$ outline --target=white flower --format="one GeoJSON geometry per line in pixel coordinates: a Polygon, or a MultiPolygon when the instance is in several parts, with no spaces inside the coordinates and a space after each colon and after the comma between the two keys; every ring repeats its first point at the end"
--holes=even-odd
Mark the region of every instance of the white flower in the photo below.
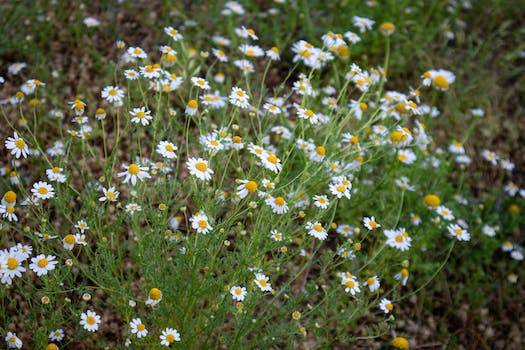
{"type": "Polygon", "coordinates": [[[176,159],[177,157],[176,153],[175,153],[177,150],[177,146],[176,146],[172,143],[168,141],[162,141],[158,144],[157,149],[157,153],[158,153],[162,156],[169,159],[176,159]]]}
{"type": "Polygon", "coordinates": [[[251,180],[241,180],[240,182],[239,180],[239,184],[237,187],[237,195],[242,199],[248,196],[249,194],[257,192],[257,190],[258,186],[256,182],[251,180]]]}
{"type": "Polygon", "coordinates": [[[31,191],[33,195],[34,198],[39,199],[44,199],[42,200],[53,198],[54,196],[54,190],[52,186],[46,182],[40,181],[41,182],[34,183],[32,188],[31,191]]]}
{"type": "Polygon", "coordinates": [[[203,90],[208,90],[210,89],[210,85],[209,84],[205,79],[198,77],[192,77],[191,80],[192,84],[197,87],[198,87],[203,90]]]}
{"type": "Polygon", "coordinates": [[[234,105],[241,108],[245,109],[250,107],[249,98],[248,94],[243,90],[237,87],[233,87],[231,92],[229,96],[229,102],[234,105]]]}
{"type": "Polygon", "coordinates": [[[57,262],[55,260],[55,256],[49,255],[45,255],[41,254],[31,259],[31,263],[28,267],[33,271],[39,276],[47,275],[48,272],[55,269],[57,262]]]}
{"type": "Polygon", "coordinates": [[[470,239],[470,233],[457,224],[450,224],[447,228],[451,236],[456,238],[461,241],[469,241],[470,239]]]}
{"type": "Polygon", "coordinates": [[[380,285],[380,282],[378,277],[376,276],[372,276],[374,277],[369,277],[364,283],[363,281],[363,286],[365,286],[369,288],[370,292],[374,292],[379,289],[380,285]]]}
{"type": "Polygon", "coordinates": [[[401,228],[397,230],[385,230],[384,233],[387,238],[386,244],[391,247],[398,249],[402,251],[405,251],[409,249],[411,245],[411,239],[410,237],[404,228],[401,228]]]}
{"type": "Polygon", "coordinates": [[[134,318],[130,323],[131,332],[137,336],[139,338],[145,337],[148,333],[148,331],[145,326],[142,322],[140,318],[134,318]]]}
{"type": "Polygon", "coordinates": [[[320,240],[324,240],[327,238],[328,234],[326,230],[322,225],[321,223],[317,222],[311,223],[313,222],[307,222],[306,226],[304,227],[308,230],[308,234],[320,240]]]}
{"type": "Polygon", "coordinates": [[[161,345],[168,347],[174,342],[178,342],[181,341],[180,333],[175,329],[173,328],[165,328],[160,335],[161,345]]]}
{"type": "Polygon", "coordinates": [[[127,54],[132,57],[137,58],[147,58],[147,54],[146,53],[142,48],[138,47],[129,47],[127,50],[127,54]]]}
{"type": "Polygon", "coordinates": [[[394,307],[390,300],[386,298],[384,298],[380,301],[379,306],[379,308],[386,314],[391,313],[394,307]]]}
{"type": "Polygon", "coordinates": [[[129,112],[132,117],[131,122],[138,124],[141,124],[146,127],[153,118],[151,115],[151,111],[147,110],[144,106],[139,108],[134,108],[129,112]]]}
{"type": "Polygon", "coordinates": [[[102,188],[103,194],[103,196],[99,198],[99,201],[104,202],[113,202],[117,201],[118,197],[119,197],[120,193],[118,190],[117,192],[114,186],[107,188],[102,188]]]}
{"type": "Polygon", "coordinates": [[[260,156],[260,158],[264,167],[276,173],[278,173],[281,171],[282,165],[280,160],[275,154],[264,151],[260,156]]]}
{"type": "Polygon", "coordinates": [[[271,292],[273,290],[270,281],[269,283],[269,278],[265,275],[261,273],[257,273],[255,276],[255,280],[254,281],[261,291],[267,291],[271,292]]]}
{"type": "Polygon", "coordinates": [[[87,312],[81,314],[81,318],[80,325],[86,330],[90,332],[96,332],[98,329],[101,322],[101,317],[93,311],[92,310],[88,310],[87,312]]]}
{"type": "Polygon", "coordinates": [[[486,224],[482,227],[482,233],[490,237],[494,237],[496,234],[496,228],[490,226],[486,224]]]}
{"type": "Polygon", "coordinates": [[[61,329],[55,329],[50,332],[48,336],[51,341],[62,341],[64,338],[64,331],[61,329]]]}
{"type": "Polygon", "coordinates": [[[8,348],[12,348],[21,349],[23,344],[21,340],[17,337],[16,333],[11,332],[7,332],[5,339],[6,343],[8,348]]]}
{"type": "Polygon", "coordinates": [[[352,19],[354,26],[355,26],[359,29],[360,33],[363,33],[367,31],[372,29],[372,27],[375,23],[376,22],[372,20],[367,18],[356,16],[355,15],[352,19]]]}
{"type": "Polygon", "coordinates": [[[280,196],[276,197],[268,196],[265,201],[265,203],[271,207],[273,212],[274,213],[279,214],[283,214],[287,212],[288,210],[288,206],[284,198],[280,196]]]}
{"type": "Polygon", "coordinates": [[[209,181],[214,173],[214,172],[210,167],[209,169],[208,161],[201,158],[189,158],[186,164],[191,175],[203,181],[209,181]]]}
{"type": "Polygon", "coordinates": [[[202,212],[200,212],[191,217],[190,220],[192,228],[198,232],[196,233],[202,234],[206,234],[213,230],[213,229],[209,222],[207,215],[202,212]]]}
{"type": "Polygon", "coordinates": [[[29,148],[24,140],[20,137],[18,135],[15,131],[12,137],[8,137],[5,142],[5,147],[9,150],[10,150],[11,155],[14,155],[17,159],[21,157],[27,158],[27,157],[29,153],[29,148]]]}
{"type": "Polygon", "coordinates": [[[326,195],[316,195],[313,197],[314,203],[314,204],[316,207],[324,209],[328,208],[329,204],[329,201],[326,195]]]}
{"type": "Polygon", "coordinates": [[[109,102],[117,105],[121,103],[124,97],[124,91],[118,87],[116,86],[107,86],[102,90],[101,95],[103,99],[105,99],[109,102]]]}
{"type": "Polygon", "coordinates": [[[242,302],[245,298],[247,294],[247,291],[245,287],[237,286],[232,286],[230,290],[230,294],[231,294],[233,299],[236,301],[242,302]]]}
{"type": "Polygon", "coordinates": [[[397,159],[403,163],[408,165],[413,163],[416,159],[416,156],[414,152],[408,149],[402,149],[400,150],[399,150],[397,155],[397,159]]]}
{"type": "Polygon", "coordinates": [[[436,213],[446,220],[453,220],[454,218],[452,211],[446,207],[441,205],[442,206],[439,206],[435,209],[436,213]]]}
{"type": "Polygon", "coordinates": [[[320,121],[318,115],[314,112],[312,110],[300,107],[297,107],[297,114],[299,118],[309,121],[312,124],[316,124],[320,121]]]}
{"type": "Polygon", "coordinates": [[[121,166],[126,170],[117,174],[118,177],[124,177],[123,183],[131,182],[133,186],[137,183],[137,179],[138,180],[142,181],[151,177],[148,172],[148,166],[140,166],[134,163],[133,163],[128,166],[126,165],[121,166]]]}
{"type": "Polygon", "coordinates": [[[369,230],[374,230],[381,227],[382,226],[378,223],[376,221],[374,216],[370,217],[366,217],[363,219],[363,223],[365,227],[369,230]]]}
{"type": "Polygon", "coordinates": [[[175,41],[179,41],[184,38],[183,37],[181,33],[180,35],[180,32],[174,28],[170,26],[164,28],[164,32],[168,35],[175,41]]]}
{"type": "Polygon", "coordinates": [[[50,169],[48,169],[46,170],[46,174],[49,180],[51,181],[55,181],[60,183],[64,183],[66,181],[66,177],[63,173],[63,168],[58,167],[54,167],[50,169]]]}
{"type": "Polygon", "coordinates": [[[346,198],[350,199],[351,195],[350,190],[352,189],[352,185],[350,181],[345,178],[347,177],[342,176],[340,177],[334,178],[332,182],[329,186],[329,189],[332,194],[338,198],[346,197],[346,198]]]}
{"type": "Polygon", "coordinates": [[[358,281],[356,277],[349,273],[343,273],[341,279],[341,283],[345,288],[345,292],[350,293],[353,295],[355,295],[360,292],[359,282],[358,281]]]}

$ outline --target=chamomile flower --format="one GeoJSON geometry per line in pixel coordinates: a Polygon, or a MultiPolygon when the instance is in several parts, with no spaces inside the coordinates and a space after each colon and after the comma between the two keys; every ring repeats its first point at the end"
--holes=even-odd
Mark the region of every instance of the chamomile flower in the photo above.
{"type": "Polygon", "coordinates": [[[494,237],[496,234],[496,228],[485,224],[484,226],[483,224],[482,230],[481,230],[483,234],[490,237],[494,237]]]}
{"type": "Polygon", "coordinates": [[[264,152],[261,156],[261,161],[263,166],[268,169],[276,173],[278,173],[281,171],[282,165],[280,160],[275,154],[271,153],[264,152]]]}
{"type": "Polygon", "coordinates": [[[198,110],[198,101],[194,99],[190,99],[192,100],[189,100],[186,106],[185,113],[190,116],[193,116],[197,114],[198,110]]]}
{"type": "Polygon", "coordinates": [[[49,184],[46,182],[40,181],[35,183],[34,183],[31,190],[32,193],[34,198],[39,199],[45,200],[48,199],[53,198],[55,193],[53,187],[49,184]]]}
{"type": "Polygon", "coordinates": [[[269,277],[268,277],[262,273],[256,273],[254,281],[257,286],[258,286],[260,290],[264,292],[266,291],[270,292],[273,290],[270,282],[269,281],[269,277]]]}
{"type": "Polygon", "coordinates": [[[128,165],[123,165],[122,168],[126,170],[117,174],[118,177],[124,177],[123,183],[131,182],[134,187],[138,181],[136,180],[143,181],[152,177],[150,175],[148,172],[149,168],[146,166],[141,166],[135,163],[128,165]]]}
{"type": "Polygon", "coordinates": [[[381,226],[376,220],[374,216],[370,217],[364,217],[363,219],[363,223],[365,227],[369,230],[375,230],[381,227],[381,226]]]}
{"type": "Polygon", "coordinates": [[[265,103],[263,106],[263,109],[267,111],[269,114],[273,115],[277,115],[281,113],[281,109],[277,106],[273,104],[269,103],[265,103]]]}
{"type": "Polygon", "coordinates": [[[386,244],[391,247],[398,249],[402,251],[405,251],[409,249],[411,245],[411,238],[404,228],[401,228],[397,230],[385,230],[384,233],[387,238],[386,244]]]}
{"type": "Polygon", "coordinates": [[[26,259],[23,253],[20,252],[15,249],[10,249],[9,251],[5,252],[0,251],[0,280],[2,283],[10,285],[15,277],[21,277],[22,273],[26,271],[22,264],[26,259]]]}
{"type": "Polygon", "coordinates": [[[435,209],[437,214],[441,216],[444,219],[449,221],[454,220],[454,216],[451,210],[446,207],[442,205],[440,205],[435,209]]]}
{"type": "Polygon", "coordinates": [[[20,338],[19,339],[15,332],[7,332],[6,335],[5,339],[7,347],[9,348],[16,349],[21,349],[23,345],[23,343],[20,338]]]}
{"type": "Polygon", "coordinates": [[[83,233],[87,230],[89,230],[89,226],[87,224],[85,220],[79,220],[75,225],[74,227],[78,229],[81,233],[83,233]]]}
{"type": "Polygon", "coordinates": [[[233,87],[231,92],[229,96],[229,102],[234,105],[241,108],[246,109],[250,107],[249,98],[248,94],[243,90],[237,87],[233,87]]]}
{"type": "Polygon", "coordinates": [[[394,306],[390,300],[386,298],[382,298],[379,304],[380,311],[381,310],[386,314],[391,313],[393,310],[394,306]]]}
{"type": "Polygon", "coordinates": [[[54,167],[50,169],[48,169],[46,170],[46,174],[49,180],[51,181],[55,181],[60,183],[64,183],[66,181],[66,177],[63,173],[63,168],[58,167],[54,167]]]}
{"type": "Polygon", "coordinates": [[[280,60],[280,52],[279,48],[275,47],[273,47],[266,51],[266,56],[271,60],[275,60],[273,61],[280,60]]]}
{"type": "Polygon", "coordinates": [[[373,276],[368,278],[363,283],[363,285],[369,288],[370,292],[374,292],[379,289],[380,285],[380,282],[378,277],[377,276],[373,276]]]}
{"type": "Polygon", "coordinates": [[[183,37],[181,33],[177,30],[171,26],[169,26],[164,28],[164,32],[169,36],[175,41],[179,41],[183,39],[183,37]]]}
{"type": "Polygon", "coordinates": [[[247,28],[243,26],[241,28],[237,28],[236,27],[235,32],[239,37],[244,38],[249,38],[253,40],[258,40],[258,37],[255,32],[252,28],[247,28]]]}
{"type": "Polygon", "coordinates": [[[120,194],[120,192],[116,190],[117,189],[113,186],[112,186],[108,188],[102,188],[103,194],[103,196],[99,198],[99,201],[104,202],[116,202],[120,194]]]}
{"type": "Polygon", "coordinates": [[[345,292],[349,293],[354,296],[358,293],[360,292],[360,285],[356,277],[349,273],[343,273],[341,279],[341,283],[344,287],[345,292]]]}
{"type": "Polygon", "coordinates": [[[314,203],[314,205],[319,208],[324,209],[328,208],[328,207],[330,203],[327,196],[325,195],[316,195],[313,197],[314,203]]]}
{"type": "Polygon", "coordinates": [[[351,183],[346,177],[342,176],[334,178],[329,186],[329,189],[332,194],[338,198],[340,198],[344,197],[350,199],[351,195],[352,184],[351,183]]]}
{"type": "Polygon", "coordinates": [[[447,228],[449,233],[451,236],[456,238],[460,241],[469,241],[470,239],[470,233],[457,224],[450,224],[447,228]]]}
{"type": "Polygon", "coordinates": [[[145,107],[140,107],[138,108],[134,108],[128,113],[132,116],[131,121],[131,122],[145,126],[147,126],[153,118],[151,114],[151,111],[149,110],[145,107]]]}
{"type": "Polygon", "coordinates": [[[72,234],[69,234],[65,236],[62,241],[63,243],[63,247],[68,250],[72,250],[77,242],[76,236],[72,234]]]}
{"type": "Polygon", "coordinates": [[[394,275],[394,279],[395,279],[401,282],[402,285],[405,286],[407,284],[409,276],[409,270],[406,268],[402,268],[398,273],[394,275]]]}
{"type": "Polygon", "coordinates": [[[126,52],[127,52],[128,55],[134,58],[137,58],[142,59],[147,58],[147,54],[146,53],[142,48],[138,47],[129,47],[126,52]]]}
{"type": "Polygon", "coordinates": [[[440,69],[438,70],[432,70],[428,71],[423,74],[423,85],[427,86],[434,85],[438,90],[445,91],[449,89],[450,85],[454,83],[456,77],[452,72],[445,70],[440,69]]]}
{"type": "Polygon", "coordinates": [[[55,269],[57,262],[55,260],[55,256],[49,255],[45,255],[41,254],[31,259],[31,263],[28,267],[39,276],[47,275],[48,272],[55,269]]]}
{"type": "Polygon", "coordinates": [[[176,159],[178,155],[174,152],[176,152],[178,148],[172,143],[168,141],[161,141],[157,146],[156,150],[161,156],[166,158],[169,159],[176,159]]]}
{"type": "Polygon", "coordinates": [[[64,338],[64,332],[61,328],[53,330],[49,333],[48,338],[52,341],[57,341],[59,342],[63,340],[64,338]]]}
{"type": "Polygon", "coordinates": [[[15,213],[15,207],[13,206],[0,205],[0,213],[2,217],[2,218],[6,219],[11,222],[15,222],[18,221],[18,218],[16,214],[15,213]]]}
{"type": "Polygon", "coordinates": [[[313,125],[318,123],[319,122],[319,118],[317,114],[313,111],[309,109],[301,107],[297,107],[297,116],[302,119],[309,121],[313,125]]]}
{"type": "Polygon", "coordinates": [[[172,328],[167,328],[162,331],[162,332],[159,338],[161,340],[160,344],[164,346],[169,347],[172,343],[181,341],[181,337],[179,332],[176,329],[172,328]]]}
{"type": "Polygon", "coordinates": [[[417,158],[414,152],[408,149],[402,149],[398,151],[397,155],[397,159],[401,162],[408,165],[412,164],[417,158]]]}
{"type": "Polygon", "coordinates": [[[160,289],[156,288],[151,288],[148,294],[148,298],[145,303],[146,305],[153,306],[157,305],[162,299],[162,293],[160,289]]]}
{"type": "Polygon", "coordinates": [[[197,87],[203,90],[209,90],[210,88],[210,86],[208,82],[204,79],[199,77],[192,77],[191,80],[192,84],[197,87]]]}
{"type": "Polygon", "coordinates": [[[29,148],[25,141],[16,133],[18,132],[14,132],[13,137],[8,137],[5,142],[5,147],[9,150],[11,155],[14,155],[17,159],[21,157],[21,156],[26,159],[29,153],[29,148]]]}
{"type": "Polygon", "coordinates": [[[193,229],[197,231],[198,234],[206,234],[213,230],[213,229],[209,222],[207,215],[202,212],[198,212],[197,214],[193,215],[190,219],[191,225],[193,229]]]}
{"type": "Polygon", "coordinates": [[[116,86],[107,86],[102,90],[101,94],[102,98],[115,105],[119,105],[121,104],[124,97],[124,91],[118,87],[116,86]]]}
{"type": "Polygon", "coordinates": [[[129,326],[130,324],[131,333],[136,335],[139,339],[140,338],[147,336],[148,332],[145,325],[142,322],[140,318],[135,318],[130,322],[129,326]]]}
{"type": "Polygon", "coordinates": [[[255,45],[242,44],[239,48],[239,49],[246,57],[251,58],[260,57],[264,55],[264,52],[259,46],[255,45]]]}
{"type": "Polygon", "coordinates": [[[247,294],[247,289],[244,287],[238,286],[234,286],[230,288],[230,293],[232,296],[233,300],[241,302],[244,301],[245,298],[247,294]]]}
{"type": "Polygon", "coordinates": [[[191,175],[203,181],[209,181],[214,173],[214,172],[209,166],[208,161],[201,158],[189,158],[186,164],[191,175]]]}
{"type": "Polygon", "coordinates": [[[308,234],[322,241],[326,239],[328,235],[328,234],[325,228],[323,227],[321,223],[317,222],[307,222],[305,226],[305,228],[308,230],[308,234]]]}
{"type": "Polygon", "coordinates": [[[289,209],[287,204],[284,198],[280,196],[276,197],[268,196],[265,201],[265,203],[271,207],[274,214],[284,214],[289,211],[287,210],[289,209]]]}
{"type": "Polygon", "coordinates": [[[238,185],[237,188],[237,195],[242,199],[246,197],[250,194],[255,193],[257,192],[258,186],[257,182],[256,182],[252,180],[240,180],[238,185]]]}
{"type": "Polygon", "coordinates": [[[270,231],[270,236],[274,241],[279,242],[283,240],[284,236],[279,230],[274,229],[270,231]]]}
{"type": "Polygon", "coordinates": [[[81,314],[80,319],[80,325],[86,330],[90,332],[96,332],[99,328],[99,326],[101,322],[101,317],[95,312],[91,310],[89,310],[81,314]]]}
{"type": "Polygon", "coordinates": [[[359,29],[360,33],[363,33],[367,31],[372,29],[372,27],[375,23],[376,22],[372,20],[364,17],[354,16],[352,19],[353,25],[357,27],[359,29]]]}

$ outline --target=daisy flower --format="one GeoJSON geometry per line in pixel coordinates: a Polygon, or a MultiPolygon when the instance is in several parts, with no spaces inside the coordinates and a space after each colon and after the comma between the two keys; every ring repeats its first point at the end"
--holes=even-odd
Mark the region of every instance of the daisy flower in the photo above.
{"type": "Polygon", "coordinates": [[[283,234],[279,231],[274,229],[270,231],[270,235],[273,240],[279,242],[283,240],[283,234]]]}
{"type": "Polygon", "coordinates": [[[243,90],[237,87],[233,87],[231,92],[229,96],[229,102],[234,105],[241,108],[245,109],[250,107],[249,98],[248,94],[243,90]]]}
{"type": "Polygon", "coordinates": [[[153,118],[151,115],[151,111],[146,109],[146,107],[140,107],[138,108],[133,108],[129,113],[132,117],[131,122],[138,124],[142,124],[143,126],[147,126],[152,119],[153,118]]]}
{"type": "Polygon", "coordinates": [[[386,314],[392,312],[394,307],[390,300],[386,298],[382,298],[379,304],[379,308],[386,314]]]}
{"type": "Polygon", "coordinates": [[[271,60],[280,60],[280,52],[279,48],[276,47],[272,47],[272,48],[266,51],[266,56],[271,60]]]}
{"type": "Polygon", "coordinates": [[[226,62],[228,61],[228,57],[226,55],[223,50],[213,48],[212,51],[213,55],[221,62],[226,62]]]}
{"type": "Polygon", "coordinates": [[[240,45],[239,49],[246,57],[251,58],[264,56],[264,52],[259,46],[255,45],[241,44],[243,45],[240,45]]]}
{"type": "Polygon", "coordinates": [[[178,342],[181,341],[180,333],[175,329],[173,328],[167,328],[162,331],[162,332],[159,338],[160,338],[161,342],[160,341],[161,345],[168,347],[174,342],[178,342]]]}
{"type": "Polygon", "coordinates": [[[50,169],[48,169],[46,170],[46,174],[49,180],[51,181],[55,181],[60,183],[64,183],[66,181],[66,177],[63,173],[63,168],[58,167],[54,167],[50,169]]]}
{"type": "Polygon", "coordinates": [[[482,233],[486,235],[486,236],[493,237],[496,235],[496,228],[490,226],[486,224],[482,227],[482,233]]]}
{"type": "Polygon", "coordinates": [[[345,178],[347,177],[342,176],[340,177],[334,178],[329,186],[329,189],[332,194],[338,198],[346,197],[346,198],[350,199],[351,195],[350,190],[352,189],[352,185],[350,181],[345,178]]]}
{"type": "Polygon", "coordinates": [[[384,233],[387,238],[386,244],[391,247],[401,250],[401,251],[405,251],[409,249],[411,245],[411,239],[410,237],[404,228],[401,228],[397,230],[385,230],[384,233]]]}
{"type": "Polygon", "coordinates": [[[90,332],[96,332],[98,329],[101,322],[101,317],[93,311],[92,310],[88,310],[87,312],[81,314],[80,319],[81,317],[80,324],[86,330],[90,332]]]}
{"type": "Polygon", "coordinates": [[[102,188],[103,194],[103,196],[99,198],[99,201],[104,202],[116,202],[120,194],[120,192],[115,190],[117,189],[113,186],[112,187],[106,188],[102,188]]]}
{"type": "Polygon", "coordinates": [[[380,282],[378,277],[376,276],[371,277],[367,278],[365,282],[363,282],[363,285],[369,288],[370,292],[374,292],[379,289],[380,285],[380,282]]]}
{"type": "Polygon", "coordinates": [[[22,266],[22,262],[27,258],[22,253],[16,250],[10,249],[8,252],[4,253],[0,251],[0,275],[2,283],[10,285],[14,277],[21,277],[23,272],[27,270],[22,266]]]}
{"type": "Polygon", "coordinates": [[[31,190],[32,193],[34,198],[46,200],[54,197],[54,190],[52,186],[46,182],[40,181],[38,182],[33,184],[33,186],[31,190]]]}
{"type": "Polygon", "coordinates": [[[17,337],[16,333],[12,332],[7,332],[6,335],[5,340],[8,348],[21,349],[23,344],[20,338],[17,337]]]}
{"type": "Polygon", "coordinates": [[[289,211],[288,210],[288,206],[284,198],[280,196],[276,197],[268,196],[268,197],[265,201],[265,203],[271,207],[274,214],[284,214],[289,211]]]}
{"type": "Polygon", "coordinates": [[[244,301],[245,298],[247,294],[247,291],[245,287],[237,286],[232,286],[230,290],[230,294],[231,294],[233,299],[240,302],[244,301]]]}
{"type": "Polygon", "coordinates": [[[14,222],[18,221],[18,218],[16,214],[15,213],[15,207],[13,206],[0,205],[0,213],[4,219],[6,219],[9,221],[14,222]]]}
{"type": "Polygon", "coordinates": [[[329,201],[327,196],[325,195],[315,195],[313,198],[315,206],[322,209],[326,209],[329,205],[329,201]]]}
{"type": "Polygon", "coordinates": [[[320,121],[318,115],[314,112],[312,110],[300,107],[297,107],[297,114],[299,118],[309,121],[312,124],[316,124],[320,121]]]}
{"type": "Polygon", "coordinates": [[[262,165],[266,168],[276,173],[278,173],[281,171],[282,165],[280,160],[275,154],[271,153],[264,152],[261,157],[262,165]]]}
{"type": "Polygon", "coordinates": [[[345,292],[355,295],[360,292],[359,282],[358,281],[356,277],[349,273],[344,273],[341,278],[341,283],[345,288],[345,292]]]}
{"type": "Polygon", "coordinates": [[[237,195],[242,199],[248,196],[249,194],[257,192],[257,190],[258,186],[256,182],[251,180],[240,180],[238,185],[237,188],[237,195]]]}
{"type": "Polygon", "coordinates": [[[158,153],[162,156],[169,159],[176,159],[177,157],[176,152],[178,148],[172,143],[168,141],[161,141],[157,146],[157,153],[158,153]]]}
{"type": "Polygon", "coordinates": [[[197,214],[192,216],[190,219],[191,225],[193,229],[197,231],[197,233],[202,234],[206,234],[213,230],[213,229],[209,222],[207,215],[202,212],[198,212],[197,214]]]}
{"type": "Polygon", "coordinates": [[[125,165],[121,166],[126,170],[117,174],[118,177],[124,177],[123,183],[131,182],[133,186],[137,183],[137,180],[143,181],[145,179],[152,178],[148,172],[149,167],[145,166],[140,166],[137,164],[133,163],[129,165],[125,165]]]}
{"type": "Polygon", "coordinates": [[[317,222],[311,223],[313,222],[307,222],[306,226],[304,227],[308,230],[308,234],[320,240],[324,240],[327,238],[328,234],[326,230],[322,225],[321,223],[317,222]]]}
{"type": "Polygon", "coordinates": [[[401,162],[408,165],[412,164],[416,159],[416,156],[414,152],[408,149],[402,149],[400,150],[399,150],[397,155],[397,159],[401,162]]]}
{"type": "Polygon", "coordinates": [[[470,233],[457,224],[450,224],[447,228],[449,232],[452,237],[456,237],[459,241],[469,241],[470,239],[470,233]]]}
{"type": "Polygon", "coordinates": [[[22,138],[18,136],[17,132],[14,132],[13,137],[8,137],[5,142],[5,147],[10,151],[11,155],[14,155],[17,159],[21,157],[21,156],[26,159],[29,153],[29,148],[26,143],[22,138]]]}
{"type": "Polygon", "coordinates": [[[235,32],[239,37],[244,38],[249,38],[253,40],[258,40],[258,38],[255,32],[252,28],[247,28],[243,26],[241,28],[237,28],[236,27],[235,32]]]}
{"type": "Polygon", "coordinates": [[[81,233],[83,233],[87,230],[89,230],[89,226],[87,224],[85,220],[79,220],[75,225],[74,227],[78,229],[81,233]]]}
{"type": "Polygon", "coordinates": [[[158,304],[162,299],[162,293],[160,289],[156,288],[151,288],[148,294],[148,298],[145,303],[147,305],[154,306],[158,304]]]}
{"type": "Polygon", "coordinates": [[[131,333],[136,335],[139,338],[145,337],[148,333],[148,331],[145,326],[142,322],[140,318],[134,318],[130,323],[131,333]]]}
{"type": "Polygon", "coordinates": [[[454,217],[452,211],[446,207],[441,205],[442,206],[439,206],[435,209],[436,213],[442,217],[444,219],[449,221],[454,220],[454,217]]]}
{"type": "Polygon", "coordinates": [[[28,267],[39,276],[47,275],[48,272],[55,269],[57,263],[59,263],[54,259],[57,257],[50,255],[45,255],[41,254],[31,259],[31,263],[28,267]]]}
{"type": "Polygon", "coordinates": [[[180,35],[180,32],[171,26],[169,26],[164,28],[164,32],[169,36],[175,41],[179,41],[184,38],[183,37],[181,33],[180,35]]]}
{"type": "Polygon", "coordinates": [[[142,59],[147,58],[147,54],[146,53],[142,48],[138,47],[129,47],[127,50],[127,54],[132,57],[134,58],[138,58],[142,59]]]}
{"type": "Polygon", "coordinates": [[[116,86],[107,86],[102,90],[101,94],[102,98],[113,104],[119,105],[121,104],[124,97],[124,91],[118,87],[116,86]]]}
{"type": "Polygon", "coordinates": [[[270,292],[273,290],[270,282],[269,281],[269,277],[261,273],[257,273],[254,280],[255,284],[259,287],[260,290],[264,292],[266,291],[270,292]]]}
{"type": "Polygon", "coordinates": [[[354,16],[352,19],[353,25],[357,27],[359,29],[360,33],[363,33],[367,31],[372,29],[372,27],[375,23],[376,22],[372,20],[364,17],[354,16]]]}
{"type": "Polygon", "coordinates": [[[197,114],[198,110],[198,101],[194,99],[190,99],[192,100],[189,100],[186,106],[185,113],[190,116],[193,116],[197,114]]]}
{"type": "Polygon", "coordinates": [[[192,77],[191,80],[192,84],[197,87],[198,87],[203,90],[208,90],[210,89],[210,85],[209,84],[205,79],[198,77],[192,77]]]}
{"type": "Polygon", "coordinates": [[[370,217],[366,217],[363,219],[363,223],[365,227],[369,230],[374,230],[381,227],[381,225],[376,221],[374,216],[370,217]]]}
{"type": "Polygon", "coordinates": [[[209,169],[208,161],[201,158],[189,158],[186,164],[191,175],[203,181],[209,181],[214,173],[214,172],[210,167],[209,169]]]}
{"type": "Polygon", "coordinates": [[[263,109],[267,111],[269,114],[273,115],[277,115],[281,113],[281,109],[277,106],[273,104],[269,103],[265,103],[263,106],[263,109]]]}
{"type": "Polygon", "coordinates": [[[59,342],[63,340],[64,338],[64,331],[61,329],[56,329],[54,330],[53,330],[49,333],[48,338],[52,341],[57,341],[59,342]]]}
{"type": "Polygon", "coordinates": [[[402,268],[400,272],[394,275],[394,279],[395,279],[402,282],[400,283],[404,286],[406,285],[409,277],[409,272],[407,268],[402,268]]]}

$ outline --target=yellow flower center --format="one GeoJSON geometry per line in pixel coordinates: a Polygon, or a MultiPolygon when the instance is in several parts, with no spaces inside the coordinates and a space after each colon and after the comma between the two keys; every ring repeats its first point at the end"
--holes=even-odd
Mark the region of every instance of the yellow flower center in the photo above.
{"type": "Polygon", "coordinates": [[[42,195],[44,195],[48,194],[49,191],[48,190],[46,187],[43,186],[38,188],[38,193],[42,195]]]}
{"type": "Polygon", "coordinates": [[[153,300],[158,300],[160,299],[162,294],[160,290],[157,288],[152,288],[149,292],[149,297],[153,300]]]}
{"type": "Polygon", "coordinates": [[[134,164],[129,165],[128,170],[128,172],[132,175],[136,175],[140,172],[140,168],[137,164],[133,163],[134,164]]]}
{"type": "Polygon", "coordinates": [[[66,244],[71,245],[75,243],[76,241],[76,239],[74,235],[70,234],[69,234],[65,236],[64,241],[66,244]]]}
{"type": "Polygon", "coordinates": [[[278,159],[274,154],[270,154],[267,158],[267,159],[270,163],[274,164],[278,163],[279,160],[278,159]]]}
{"type": "Polygon", "coordinates": [[[354,281],[350,279],[351,280],[349,280],[345,282],[345,286],[348,288],[353,288],[355,287],[355,283],[354,281]]]}
{"type": "Polygon", "coordinates": [[[449,85],[448,81],[444,76],[440,75],[439,75],[434,78],[434,84],[439,88],[444,90],[448,89],[449,85]]]}
{"type": "Polygon", "coordinates": [[[174,147],[170,144],[168,144],[165,146],[165,150],[169,152],[173,152],[174,151],[174,147]]]}
{"type": "Polygon", "coordinates": [[[283,197],[279,196],[280,197],[276,197],[274,201],[277,206],[283,206],[285,203],[285,201],[283,197]]]}
{"type": "Polygon", "coordinates": [[[403,243],[404,241],[405,236],[402,234],[400,234],[395,237],[395,241],[398,243],[403,243]]]}
{"type": "Polygon", "coordinates": [[[255,192],[257,189],[257,183],[254,181],[248,181],[245,185],[246,190],[251,193],[255,192]]]}
{"type": "Polygon", "coordinates": [[[45,258],[43,258],[39,260],[37,264],[39,266],[37,267],[43,268],[47,266],[49,261],[45,258]]]}
{"type": "Polygon", "coordinates": [[[209,223],[205,220],[199,220],[198,223],[199,228],[203,229],[207,228],[208,224],[209,223]]]}
{"type": "Polygon", "coordinates": [[[12,257],[9,257],[7,260],[7,266],[9,270],[14,270],[19,266],[19,262],[16,258],[12,257]]]}
{"type": "Polygon", "coordinates": [[[172,334],[168,334],[166,337],[166,341],[169,343],[170,343],[174,342],[175,338],[172,334]]]}
{"type": "Polygon", "coordinates": [[[15,202],[17,198],[17,196],[15,192],[13,191],[9,191],[4,194],[4,199],[6,202],[11,204],[15,202]]]}
{"type": "Polygon", "coordinates": [[[203,162],[198,162],[195,164],[195,168],[201,172],[205,172],[208,168],[207,164],[203,162]]]}
{"type": "Polygon", "coordinates": [[[387,310],[392,311],[393,309],[393,304],[389,303],[387,305],[386,303],[386,308],[387,310]]]}
{"type": "Polygon", "coordinates": [[[116,96],[117,94],[117,90],[115,89],[110,89],[108,92],[109,95],[112,96],[116,96]]]}
{"type": "Polygon", "coordinates": [[[195,109],[198,107],[198,102],[195,100],[193,99],[189,101],[187,105],[188,108],[195,109]]]}
{"type": "Polygon", "coordinates": [[[145,329],[145,325],[142,323],[141,323],[137,325],[137,329],[140,331],[144,331],[145,329]]]}
{"type": "Polygon", "coordinates": [[[432,207],[436,207],[440,205],[441,203],[440,197],[434,194],[427,194],[424,198],[424,202],[427,206],[432,207]]]}
{"type": "Polygon", "coordinates": [[[324,147],[322,146],[318,146],[317,148],[316,146],[316,151],[318,155],[323,156],[325,155],[326,151],[324,147]]]}

